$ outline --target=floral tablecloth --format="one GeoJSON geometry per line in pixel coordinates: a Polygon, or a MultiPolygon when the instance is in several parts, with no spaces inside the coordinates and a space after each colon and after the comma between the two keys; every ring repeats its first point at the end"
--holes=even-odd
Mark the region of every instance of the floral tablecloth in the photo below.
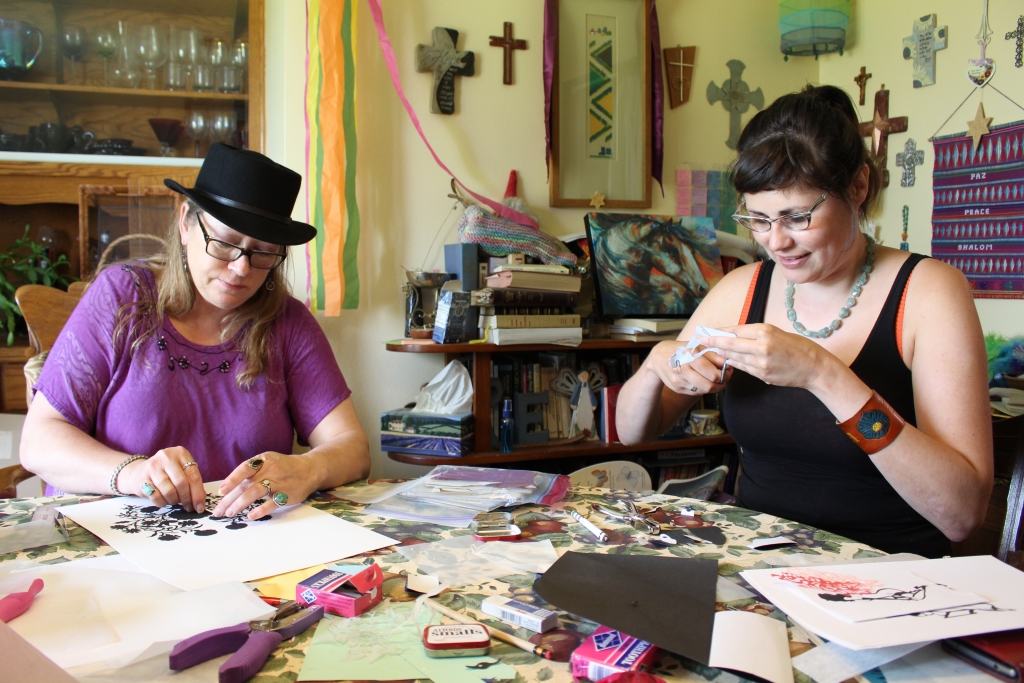
{"type": "MultiPolygon", "coordinates": [[[[573,487],[559,506],[584,512],[591,502],[607,503],[628,497],[647,507],[656,509],[652,516],[661,523],[706,530],[697,534],[720,543],[655,547],[647,536],[626,524],[602,519],[601,526],[608,531],[608,543],[598,543],[584,528],[562,512],[537,505],[525,505],[513,512],[526,540],[549,540],[560,552],[567,551],[711,558],[719,561],[719,575],[753,592],[738,574],[741,570],[789,564],[809,564],[822,557],[843,560],[878,556],[882,553],[843,537],[747,509],[661,495],[649,496],[624,491],[573,487]],[[747,546],[753,539],[786,536],[798,545],[769,551],[750,550],[747,546]]],[[[491,619],[478,610],[481,600],[491,595],[507,595],[523,601],[546,605],[532,590],[534,574],[508,576],[474,585],[463,586],[438,596],[439,602],[536,643],[570,639],[580,642],[597,626],[592,622],[579,620],[562,612],[560,627],[541,636],[491,619]]],[[[470,533],[465,529],[388,519],[368,514],[363,506],[324,492],[308,501],[315,507],[395,539],[396,546],[431,542],[470,533]]],[[[114,550],[85,529],[69,522],[69,542],[0,556],[0,563],[22,560],[56,563],[113,554],[114,550]]],[[[572,681],[568,663],[550,662],[494,640],[490,654],[517,670],[516,683],[537,682],[567,683],[572,681]]],[[[294,682],[302,666],[305,650],[315,630],[311,630],[281,645],[253,681],[257,683],[294,682]]],[[[385,574],[384,597],[398,602],[413,600],[415,596],[405,591],[405,574],[417,573],[417,567],[391,547],[365,554],[381,566],[385,574]]],[[[701,680],[731,683],[739,680],[734,675],[666,654],[653,673],[667,681],[701,680]]],[[[65,496],[57,498],[0,499],[0,527],[29,521],[36,506],[47,504],[70,504],[97,499],[89,496],[65,496]]],[[[716,608],[752,611],[788,622],[785,614],[756,597],[718,603],[716,608]]],[[[813,646],[796,641],[790,643],[794,655],[813,646]]],[[[809,678],[794,670],[797,683],[808,683],[809,678]]]]}

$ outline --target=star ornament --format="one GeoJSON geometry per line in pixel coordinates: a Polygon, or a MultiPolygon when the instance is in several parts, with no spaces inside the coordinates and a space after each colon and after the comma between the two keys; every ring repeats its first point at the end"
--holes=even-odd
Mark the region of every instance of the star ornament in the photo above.
{"type": "Polygon", "coordinates": [[[595,191],[591,196],[590,206],[594,207],[598,209],[602,208],[605,202],[605,195],[601,194],[599,191],[595,191]]]}
{"type": "Polygon", "coordinates": [[[990,125],[994,117],[986,117],[984,110],[983,103],[979,103],[978,109],[975,118],[967,122],[968,128],[968,132],[967,136],[973,138],[973,146],[976,150],[983,135],[990,133],[989,125],[990,125]]]}

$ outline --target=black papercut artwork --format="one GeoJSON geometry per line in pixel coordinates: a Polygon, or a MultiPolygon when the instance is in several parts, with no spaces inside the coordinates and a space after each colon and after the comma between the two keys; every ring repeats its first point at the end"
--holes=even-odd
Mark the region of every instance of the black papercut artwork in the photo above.
{"type": "MultiPolygon", "coordinates": [[[[265,501],[259,500],[233,517],[213,518],[211,512],[222,497],[207,494],[205,512],[188,512],[180,504],[161,507],[153,505],[125,505],[124,511],[117,516],[123,520],[112,525],[111,529],[130,534],[143,533],[162,541],[170,541],[177,540],[189,534],[199,537],[211,536],[217,534],[219,529],[210,525],[219,524],[225,529],[235,531],[243,529],[254,522],[245,516],[252,510],[265,501]]],[[[262,522],[271,519],[273,515],[267,515],[255,521],[262,522]]]]}

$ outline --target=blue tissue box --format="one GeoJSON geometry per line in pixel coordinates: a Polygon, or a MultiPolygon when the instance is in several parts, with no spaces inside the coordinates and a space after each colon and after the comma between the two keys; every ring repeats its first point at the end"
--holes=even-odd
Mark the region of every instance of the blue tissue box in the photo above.
{"type": "Polygon", "coordinates": [[[381,451],[456,457],[470,454],[473,450],[474,418],[472,413],[449,415],[430,413],[415,413],[408,409],[404,408],[381,413],[381,451]]]}

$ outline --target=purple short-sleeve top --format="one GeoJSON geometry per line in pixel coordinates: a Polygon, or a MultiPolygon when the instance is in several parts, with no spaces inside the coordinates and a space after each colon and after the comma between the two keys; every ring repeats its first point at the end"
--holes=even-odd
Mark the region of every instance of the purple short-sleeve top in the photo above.
{"type": "Polygon", "coordinates": [[[35,387],[67,421],[109,447],[130,454],[151,455],[163,448],[183,445],[193,456],[206,482],[223,479],[242,461],[265,451],[291,453],[294,434],[303,445],[320,421],[351,394],[323,331],[310,312],[297,300],[288,296],[281,315],[273,322],[267,371],[247,389],[239,388],[235,380],[245,363],[233,341],[219,346],[202,346],[186,340],[166,317],[154,335],[147,337],[133,354],[130,333],[113,340],[119,312],[125,304],[156,299],[156,285],[152,271],[142,265],[122,264],[105,269],[90,286],[54,344],[35,387]]]}

